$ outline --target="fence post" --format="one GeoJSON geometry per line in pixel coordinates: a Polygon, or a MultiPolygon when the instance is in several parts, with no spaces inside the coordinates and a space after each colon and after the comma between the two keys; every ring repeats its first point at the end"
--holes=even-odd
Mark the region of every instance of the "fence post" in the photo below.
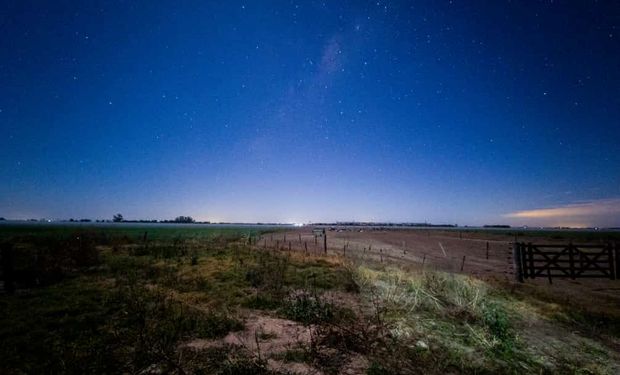
{"type": "Polygon", "coordinates": [[[486,245],[486,258],[488,261],[489,257],[489,243],[487,240],[486,245]]]}
{"type": "Polygon", "coordinates": [[[529,262],[529,273],[531,277],[531,278],[535,278],[536,274],[534,264],[534,253],[533,246],[531,242],[529,242],[527,246],[527,254],[529,262]]]}
{"type": "Polygon", "coordinates": [[[517,281],[523,283],[524,281],[523,269],[522,264],[522,248],[520,243],[514,242],[513,245],[513,261],[515,270],[515,274],[517,281]]]}
{"type": "MultiPolygon", "coordinates": [[[[620,278],[620,243],[616,243],[616,250],[614,255],[616,259],[616,279],[620,278]]],[[[609,244],[610,249],[611,248],[611,244],[609,244]]]]}
{"type": "Polygon", "coordinates": [[[575,274],[574,255],[574,248],[571,242],[568,246],[569,259],[569,263],[571,279],[575,280],[575,274]]]}
{"type": "Polygon", "coordinates": [[[609,270],[609,276],[610,280],[615,280],[616,277],[615,272],[615,267],[614,250],[611,244],[612,243],[606,243],[606,248],[608,256],[609,270]]]}
{"type": "Polygon", "coordinates": [[[6,243],[1,245],[0,254],[2,261],[2,273],[4,281],[4,288],[8,295],[14,294],[15,291],[14,276],[13,259],[12,244],[6,243]]]}
{"type": "Polygon", "coordinates": [[[327,230],[323,229],[323,235],[324,249],[324,253],[327,254],[327,240],[326,231],[327,230]]]}

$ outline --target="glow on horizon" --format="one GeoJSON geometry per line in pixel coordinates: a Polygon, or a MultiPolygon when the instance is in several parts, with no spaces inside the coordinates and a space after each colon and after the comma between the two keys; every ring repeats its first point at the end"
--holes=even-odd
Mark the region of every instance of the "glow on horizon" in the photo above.
{"type": "Polygon", "coordinates": [[[505,217],[518,220],[521,219],[524,223],[528,221],[537,225],[543,224],[547,226],[578,227],[611,226],[618,225],[614,222],[620,213],[620,198],[613,198],[584,202],[572,203],[554,207],[518,211],[506,214],[505,217]]]}

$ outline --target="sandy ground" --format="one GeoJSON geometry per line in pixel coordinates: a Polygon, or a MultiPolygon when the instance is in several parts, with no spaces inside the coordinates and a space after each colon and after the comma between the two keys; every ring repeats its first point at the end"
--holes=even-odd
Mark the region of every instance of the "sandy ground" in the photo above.
{"type": "MultiPolygon", "coordinates": [[[[263,358],[268,358],[267,363],[271,370],[301,375],[323,375],[322,371],[305,363],[293,362],[287,362],[273,358],[274,355],[283,354],[288,350],[296,349],[310,345],[313,326],[305,326],[293,321],[260,314],[253,311],[247,311],[244,317],[245,327],[243,331],[232,332],[222,339],[213,340],[197,339],[184,344],[185,347],[196,350],[225,345],[231,345],[242,348],[251,356],[259,355],[263,358]]],[[[359,355],[352,354],[347,357],[345,362],[340,370],[342,374],[362,374],[368,366],[367,360],[359,355]]]]}

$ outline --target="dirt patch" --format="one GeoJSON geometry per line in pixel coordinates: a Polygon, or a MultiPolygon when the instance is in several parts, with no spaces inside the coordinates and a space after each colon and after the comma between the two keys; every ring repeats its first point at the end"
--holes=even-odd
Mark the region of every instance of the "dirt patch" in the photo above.
{"type": "MultiPolygon", "coordinates": [[[[203,339],[197,339],[184,343],[182,347],[197,351],[218,347],[237,347],[250,357],[266,359],[268,368],[277,372],[305,375],[322,375],[324,372],[308,363],[283,360],[288,351],[306,351],[311,345],[312,335],[315,330],[314,326],[305,326],[297,322],[267,315],[253,310],[244,312],[245,330],[237,332],[231,332],[223,338],[211,340],[203,339]]],[[[368,360],[359,354],[351,353],[343,359],[343,364],[339,371],[343,374],[363,374],[368,367],[368,360]]],[[[361,308],[358,299],[348,293],[340,292],[328,292],[324,297],[332,300],[339,300],[341,304],[355,308],[361,308]]]]}
{"type": "Polygon", "coordinates": [[[232,332],[223,338],[218,340],[209,340],[199,339],[186,343],[185,346],[198,350],[210,347],[224,345],[233,345],[242,347],[251,353],[260,353],[261,356],[266,357],[303,345],[309,344],[311,337],[311,327],[305,327],[299,323],[290,320],[272,317],[255,313],[250,313],[245,319],[245,330],[237,332],[232,332]]]}

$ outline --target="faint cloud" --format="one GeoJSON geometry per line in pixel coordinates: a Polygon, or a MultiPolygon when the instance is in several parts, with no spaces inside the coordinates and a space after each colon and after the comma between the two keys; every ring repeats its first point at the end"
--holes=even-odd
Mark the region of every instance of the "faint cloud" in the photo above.
{"type": "Polygon", "coordinates": [[[568,226],[616,226],[620,220],[620,198],[613,198],[568,204],[555,207],[518,211],[510,213],[504,215],[504,217],[531,221],[533,225],[540,225],[563,226],[567,223],[579,223],[578,225],[572,224],[568,226]]]}

